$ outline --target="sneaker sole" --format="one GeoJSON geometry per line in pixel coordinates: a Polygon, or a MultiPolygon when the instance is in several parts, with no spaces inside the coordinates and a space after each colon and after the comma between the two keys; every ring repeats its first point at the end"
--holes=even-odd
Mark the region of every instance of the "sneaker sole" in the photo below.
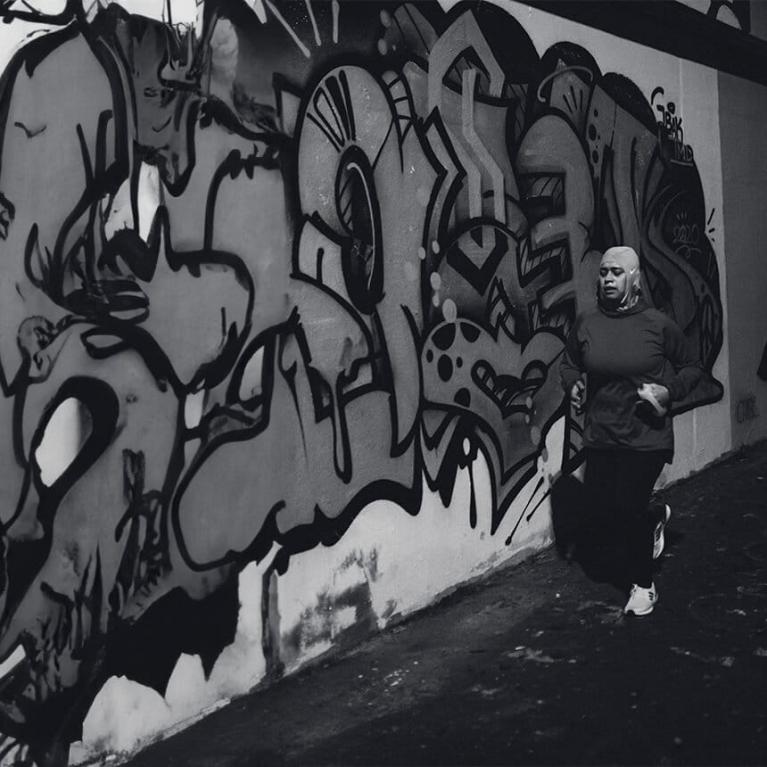
{"type": "Polygon", "coordinates": [[[651,606],[645,610],[641,611],[633,610],[628,611],[624,611],[624,614],[639,617],[645,616],[653,612],[654,608],[654,605],[651,606]]]}

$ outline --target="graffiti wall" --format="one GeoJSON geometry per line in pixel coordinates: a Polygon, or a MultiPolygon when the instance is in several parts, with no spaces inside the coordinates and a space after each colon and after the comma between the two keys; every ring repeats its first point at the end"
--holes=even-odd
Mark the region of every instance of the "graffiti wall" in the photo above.
{"type": "MultiPolygon", "coordinates": [[[[0,80],[0,341],[2,518],[0,632],[0,756],[55,767],[104,750],[135,747],[140,734],[123,729],[149,718],[159,730],[420,606],[455,584],[550,541],[548,495],[554,478],[579,466],[581,423],[565,402],[557,374],[564,340],[577,313],[594,306],[596,269],[603,249],[624,242],[640,252],[650,301],[677,321],[708,372],[681,412],[721,400],[723,330],[721,192],[707,74],[691,64],[682,91],[679,61],[661,55],[649,70],[638,70],[635,48],[514,5],[236,0],[156,4],[154,17],[135,14],[117,3],[65,1],[54,12],[11,0],[0,11],[21,42],[0,80]]],[[[680,417],[680,438],[703,428],[705,408],[680,417]]]]}

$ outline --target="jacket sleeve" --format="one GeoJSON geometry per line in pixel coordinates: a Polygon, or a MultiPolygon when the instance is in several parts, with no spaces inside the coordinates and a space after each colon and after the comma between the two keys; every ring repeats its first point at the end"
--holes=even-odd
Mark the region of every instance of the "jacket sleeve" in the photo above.
{"type": "Polygon", "coordinates": [[[564,353],[560,365],[560,380],[565,393],[569,394],[576,381],[582,378],[584,370],[580,347],[579,334],[580,322],[576,321],[568,336],[566,343],[564,353]]]}
{"type": "Polygon", "coordinates": [[[672,401],[677,401],[686,397],[700,380],[703,374],[703,370],[697,355],[693,353],[690,344],[676,323],[669,319],[664,327],[664,348],[666,357],[676,373],[665,383],[668,389],[672,401]]]}

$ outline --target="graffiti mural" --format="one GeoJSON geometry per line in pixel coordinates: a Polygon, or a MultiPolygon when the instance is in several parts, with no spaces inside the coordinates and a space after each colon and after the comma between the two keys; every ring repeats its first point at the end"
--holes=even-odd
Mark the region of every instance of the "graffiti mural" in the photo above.
{"type": "Polygon", "coordinates": [[[119,5],[68,1],[51,17],[14,2],[0,4],[6,22],[42,21],[54,29],[27,42],[9,62],[0,84],[0,402],[4,424],[0,628],[0,724],[8,749],[22,744],[39,766],[64,764],[92,699],[108,677],[121,674],[162,692],[180,652],[197,653],[208,671],[233,636],[237,614],[236,575],[276,550],[277,573],[304,550],[336,542],[370,500],[391,500],[415,516],[425,486],[449,503],[458,473],[483,456],[492,484],[492,533],[520,523],[508,517],[513,499],[533,476],[550,427],[566,418],[562,468],[577,464],[581,424],[565,404],[556,373],[566,334],[577,313],[593,305],[600,251],[620,242],[641,253],[650,301],[674,317],[704,362],[707,378],[679,410],[720,399],[723,387],[710,373],[722,344],[722,304],[702,185],[680,115],[661,87],[647,95],[621,73],[602,72],[591,52],[566,40],[539,54],[519,21],[495,6],[472,3],[445,12],[435,4],[204,0],[193,24],[174,23],[169,3],[160,21],[130,14],[119,5]]]}

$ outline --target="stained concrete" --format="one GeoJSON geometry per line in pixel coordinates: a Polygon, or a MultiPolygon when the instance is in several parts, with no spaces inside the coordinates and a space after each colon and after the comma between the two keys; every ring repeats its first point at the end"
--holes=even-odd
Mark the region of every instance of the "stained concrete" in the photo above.
{"type": "Polygon", "coordinates": [[[559,546],[460,590],[432,608],[342,654],[322,660],[294,676],[238,700],[176,736],[148,748],[129,763],[133,767],[238,767],[268,765],[765,765],[767,761],[767,442],[747,449],[659,494],[674,510],[656,579],[661,598],[653,614],[642,619],[622,616],[624,597],[584,540],[579,547],[560,537],[559,546]]]}

